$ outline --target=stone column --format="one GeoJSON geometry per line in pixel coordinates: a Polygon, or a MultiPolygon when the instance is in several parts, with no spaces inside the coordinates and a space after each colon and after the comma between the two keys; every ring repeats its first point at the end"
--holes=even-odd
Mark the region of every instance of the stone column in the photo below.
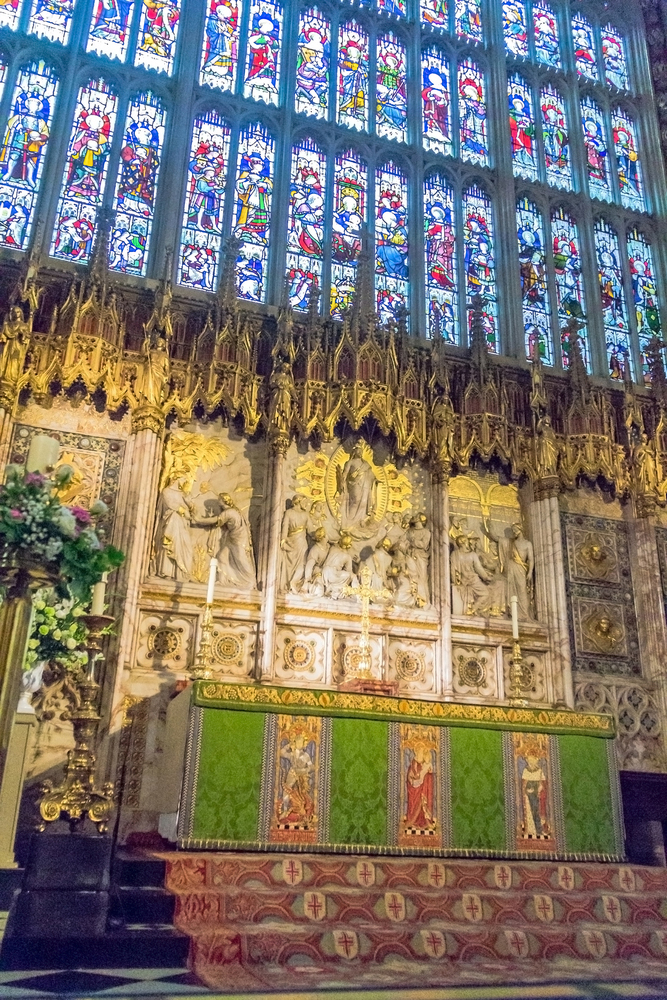
{"type": "Polygon", "coordinates": [[[551,650],[552,674],[555,703],[574,708],[574,698],[572,676],[572,664],[569,634],[562,533],[557,495],[558,481],[542,480],[534,484],[534,499],[530,506],[530,519],[535,558],[535,590],[538,619],[548,626],[551,650]]]}
{"type": "Polygon", "coordinates": [[[650,516],[630,518],[628,522],[629,551],[632,570],[632,580],[637,617],[637,623],[642,672],[643,676],[655,685],[655,695],[661,710],[664,728],[667,724],[667,627],[663,602],[661,578],[654,524],[650,516]]]}
{"type": "Polygon", "coordinates": [[[440,618],[440,635],[437,647],[436,661],[438,693],[445,699],[453,699],[453,685],[451,639],[451,590],[449,544],[449,485],[448,470],[436,465],[432,472],[433,507],[432,557],[433,603],[438,610],[440,618]]]}
{"type": "Polygon", "coordinates": [[[0,407],[0,471],[10,461],[9,451],[14,422],[11,410],[5,409],[0,407]]]}
{"type": "Polygon", "coordinates": [[[258,663],[259,681],[270,682],[273,677],[273,663],[275,640],[275,626],[280,554],[280,532],[284,503],[284,469],[286,454],[289,442],[283,436],[276,436],[269,441],[270,455],[267,478],[267,486],[265,507],[266,525],[263,534],[262,556],[259,576],[263,592],[258,663]]]}

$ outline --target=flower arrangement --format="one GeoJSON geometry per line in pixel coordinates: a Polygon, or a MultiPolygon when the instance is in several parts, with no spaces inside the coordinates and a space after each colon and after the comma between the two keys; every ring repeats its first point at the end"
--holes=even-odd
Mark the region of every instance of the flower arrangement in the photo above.
{"type": "Polygon", "coordinates": [[[107,512],[107,506],[98,499],[89,510],[74,506],[63,505],[58,498],[58,491],[68,484],[74,474],[71,466],[60,466],[54,471],[52,480],[37,472],[24,473],[21,467],[9,465],[6,470],[6,482],[0,486],[0,544],[24,560],[53,569],[58,596],[65,599],[70,597],[83,604],[90,600],[93,585],[101,580],[103,574],[119,566],[123,560],[123,554],[112,546],[103,544],[103,530],[99,524],[107,512]]]}
{"type": "Polygon", "coordinates": [[[87,663],[86,641],[88,636],[88,629],[81,620],[81,616],[85,614],[84,607],[71,598],[59,600],[53,590],[44,588],[36,592],[33,602],[33,623],[26,656],[25,669],[31,669],[35,663],[43,661],[60,666],[68,673],[75,673],[87,663]]]}

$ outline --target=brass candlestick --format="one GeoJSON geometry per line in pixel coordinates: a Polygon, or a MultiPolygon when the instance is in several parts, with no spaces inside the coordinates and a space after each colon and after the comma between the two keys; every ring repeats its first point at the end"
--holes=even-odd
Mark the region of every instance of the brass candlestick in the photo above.
{"type": "Polygon", "coordinates": [[[533,683],[533,672],[531,667],[524,664],[519,640],[518,638],[513,640],[513,651],[509,661],[510,665],[509,676],[512,693],[510,700],[511,703],[518,706],[527,706],[529,701],[523,696],[525,692],[529,691],[533,683]]]}
{"type": "Polygon", "coordinates": [[[213,620],[212,616],[213,604],[206,602],[204,614],[201,625],[200,637],[196,659],[191,674],[193,680],[210,680],[214,676],[212,666],[214,662],[212,636],[213,620]]]}
{"type": "Polygon", "coordinates": [[[38,829],[43,831],[48,823],[63,819],[68,821],[72,831],[88,816],[102,834],[107,829],[114,805],[114,784],[108,781],[98,788],[95,783],[96,747],[100,716],[97,708],[100,686],[95,679],[95,665],[101,654],[103,631],[115,621],[111,616],[87,614],[80,618],[89,630],[88,645],[89,662],[87,671],[77,682],[79,701],[70,714],[74,730],[75,746],[68,754],[63,781],[55,787],[49,779],[42,784],[42,796],[39,801],[41,821],[38,829]]]}

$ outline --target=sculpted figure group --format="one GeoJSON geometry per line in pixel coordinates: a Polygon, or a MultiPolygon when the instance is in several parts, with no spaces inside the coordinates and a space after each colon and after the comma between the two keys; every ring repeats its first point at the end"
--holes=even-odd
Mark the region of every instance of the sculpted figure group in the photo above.
{"type": "Polygon", "coordinates": [[[487,616],[505,617],[510,614],[510,601],[512,596],[517,596],[519,617],[523,620],[533,620],[533,590],[534,556],[532,543],[524,537],[521,525],[516,523],[498,532],[493,531],[487,518],[482,523],[482,531],[490,540],[495,551],[485,553],[480,546],[481,538],[475,531],[468,532],[460,520],[453,519],[450,534],[453,540],[453,549],[450,562],[452,587],[452,614],[456,616],[487,616]]]}

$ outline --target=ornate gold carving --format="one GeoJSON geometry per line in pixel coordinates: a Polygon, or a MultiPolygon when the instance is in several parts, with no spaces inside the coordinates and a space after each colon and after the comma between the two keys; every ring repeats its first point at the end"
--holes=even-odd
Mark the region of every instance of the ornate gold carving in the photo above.
{"type": "Polygon", "coordinates": [[[182,638],[183,628],[156,627],[155,625],[151,625],[149,629],[148,638],[148,655],[161,659],[169,658],[180,659],[179,653],[182,647],[182,638]]]}
{"type": "Polygon", "coordinates": [[[426,671],[426,664],[424,654],[417,651],[409,649],[398,650],[395,659],[395,667],[396,675],[400,680],[416,682],[421,682],[425,679],[426,671]]]}
{"type": "Polygon", "coordinates": [[[307,641],[299,639],[294,640],[288,637],[284,641],[284,659],[285,665],[298,673],[315,672],[315,642],[311,640],[307,641]]]}
{"type": "Polygon", "coordinates": [[[457,663],[460,682],[467,687],[476,688],[483,687],[486,681],[486,670],[485,665],[479,657],[459,655],[457,663]]]}
{"type": "Polygon", "coordinates": [[[625,630],[622,623],[618,619],[615,605],[613,610],[602,607],[596,607],[587,617],[582,620],[582,628],[583,634],[595,650],[603,653],[620,655],[624,652],[625,644],[625,630]]]}

